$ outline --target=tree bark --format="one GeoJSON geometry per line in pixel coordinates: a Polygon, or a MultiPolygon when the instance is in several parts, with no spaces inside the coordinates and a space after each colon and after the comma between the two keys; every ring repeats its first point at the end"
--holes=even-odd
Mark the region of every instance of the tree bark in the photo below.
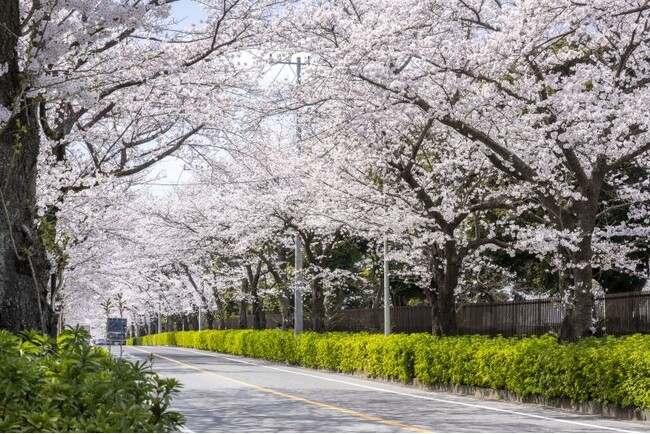
{"type": "Polygon", "coordinates": [[[250,293],[252,297],[253,330],[261,330],[266,328],[266,320],[263,308],[263,301],[259,295],[258,291],[259,287],[259,281],[261,274],[262,261],[258,261],[258,262],[254,272],[252,265],[247,265],[246,268],[247,273],[250,293]]]}
{"type": "Polygon", "coordinates": [[[225,321],[227,313],[226,314],[226,309],[223,302],[216,289],[213,289],[213,294],[215,303],[216,311],[215,315],[216,317],[216,329],[221,330],[225,329],[226,327],[225,321]]]}
{"type": "Polygon", "coordinates": [[[603,168],[598,166],[593,172],[590,180],[583,190],[583,200],[575,202],[571,216],[575,215],[575,230],[582,235],[575,251],[565,253],[571,259],[567,262],[572,265],[571,275],[572,279],[572,285],[566,287],[564,296],[568,301],[564,317],[561,326],[559,336],[560,341],[574,342],[585,336],[592,334],[594,300],[592,291],[593,281],[593,249],[592,238],[597,216],[599,199],[605,173],[603,168]]]}
{"type": "Polygon", "coordinates": [[[452,336],[458,334],[455,303],[455,290],[458,283],[462,260],[458,252],[457,242],[451,239],[445,243],[444,249],[431,248],[429,254],[431,255],[430,266],[433,275],[427,295],[431,304],[432,334],[440,336],[452,336]]]}
{"type": "Polygon", "coordinates": [[[293,319],[291,314],[292,298],[292,294],[290,286],[287,281],[287,271],[286,273],[287,260],[285,252],[283,248],[276,248],[275,250],[277,257],[277,265],[265,255],[260,255],[273,279],[276,287],[278,289],[281,307],[281,312],[282,318],[280,326],[284,329],[292,328],[293,319]]]}
{"type": "Polygon", "coordinates": [[[20,33],[19,0],[3,0],[0,4],[0,65],[7,67],[8,71],[0,76],[0,106],[14,112],[6,124],[0,125],[0,321],[0,328],[16,332],[27,329],[34,329],[51,334],[56,330],[53,312],[47,302],[47,289],[49,269],[44,249],[38,238],[35,224],[36,212],[36,193],[37,161],[40,145],[37,108],[33,101],[25,95],[20,75],[17,49],[17,37],[20,33]]]}
{"type": "Polygon", "coordinates": [[[314,278],[312,282],[312,310],[311,314],[313,331],[320,333],[325,332],[325,308],[322,282],[320,278],[314,278]]]}
{"type": "MultiPolygon", "coordinates": [[[[238,329],[247,329],[248,327],[247,313],[248,303],[243,298],[240,302],[239,310],[239,314],[238,329]]],[[[249,285],[248,279],[244,278],[242,281],[242,291],[244,295],[248,295],[248,283],[249,285]]]]}

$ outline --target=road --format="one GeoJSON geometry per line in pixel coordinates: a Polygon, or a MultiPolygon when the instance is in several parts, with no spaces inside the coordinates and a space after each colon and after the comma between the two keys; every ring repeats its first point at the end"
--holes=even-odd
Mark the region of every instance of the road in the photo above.
{"type": "Polygon", "coordinates": [[[164,347],[144,347],[125,347],[124,357],[131,360],[148,358],[151,352],[155,355],[154,370],[161,375],[175,377],[184,384],[183,391],[173,399],[173,409],[182,413],[187,418],[186,431],[207,432],[485,432],[650,432],[650,425],[646,422],[621,421],[521,404],[482,400],[474,398],[428,391],[392,383],[379,382],[350,376],[273,364],[267,362],[198,350],[164,347]]]}

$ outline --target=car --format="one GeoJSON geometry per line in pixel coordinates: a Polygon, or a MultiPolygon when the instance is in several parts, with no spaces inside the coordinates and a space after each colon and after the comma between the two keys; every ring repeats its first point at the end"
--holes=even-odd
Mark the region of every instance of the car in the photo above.
{"type": "Polygon", "coordinates": [[[92,343],[95,345],[107,345],[107,343],[106,339],[102,338],[95,338],[97,339],[93,339],[92,343]]]}

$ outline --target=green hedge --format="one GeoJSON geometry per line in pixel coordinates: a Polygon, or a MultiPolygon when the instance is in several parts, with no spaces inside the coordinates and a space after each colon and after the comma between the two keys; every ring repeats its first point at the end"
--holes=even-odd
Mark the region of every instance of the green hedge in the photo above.
{"type": "Polygon", "coordinates": [[[561,344],[552,336],[517,338],[470,336],[440,338],[426,334],[397,334],[386,337],[374,334],[358,333],[331,333],[319,334],[306,332],[294,337],[291,332],[276,330],[236,330],[220,331],[208,330],[199,332],[172,332],[132,339],[128,343],[138,345],[173,345],[214,351],[309,367],[349,373],[356,372],[372,377],[409,381],[415,379],[426,385],[441,384],[474,386],[508,390],[521,396],[538,395],[547,398],[568,398],[577,402],[591,401],[615,404],[625,408],[650,409],[650,336],[639,335],[617,338],[588,338],[574,344],[561,344]]]}
{"type": "Polygon", "coordinates": [[[110,356],[105,349],[91,346],[88,342],[90,338],[88,332],[81,328],[64,331],[57,340],[32,332],[24,332],[17,336],[0,329],[0,432],[162,432],[178,430],[183,422],[183,418],[179,413],[168,410],[172,393],[178,392],[179,384],[173,379],[164,379],[151,372],[150,365],[143,363],[134,363],[110,356]]]}

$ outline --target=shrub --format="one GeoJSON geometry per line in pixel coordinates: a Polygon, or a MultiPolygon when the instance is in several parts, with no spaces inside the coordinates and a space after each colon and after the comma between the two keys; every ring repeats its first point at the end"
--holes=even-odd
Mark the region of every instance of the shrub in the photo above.
{"type": "Polygon", "coordinates": [[[130,340],[130,344],[159,345],[182,345],[285,363],[348,373],[357,372],[372,377],[410,381],[416,379],[423,384],[464,385],[509,390],[521,396],[538,395],[547,398],[567,398],[577,402],[591,401],[615,404],[625,408],[650,409],[650,336],[639,335],[617,338],[588,338],[574,344],[561,344],[552,336],[512,338],[478,336],[440,337],[422,334],[384,336],[364,333],[301,333],[295,338],[291,332],[275,330],[240,330],[212,331],[197,332],[171,332],[130,340]]]}
{"type": "Polygon", "coordinates": [[[146,363],[133,363],[110,356],[104,349],[90,346],[88,342],[90,337],[84,329],[78,328],[64,331],[56,341],[32,332],[25,332],[17,337],[0,329],[0,432],[40,432],[44,431],[67,432],[71,431],[90,432],[156,432],[176,430],[182,425],[183,419],[180,414],[167,410],[172,395],[179,390],[179,383],[173,379],[163,379],[154,374],[146,363]]]}

